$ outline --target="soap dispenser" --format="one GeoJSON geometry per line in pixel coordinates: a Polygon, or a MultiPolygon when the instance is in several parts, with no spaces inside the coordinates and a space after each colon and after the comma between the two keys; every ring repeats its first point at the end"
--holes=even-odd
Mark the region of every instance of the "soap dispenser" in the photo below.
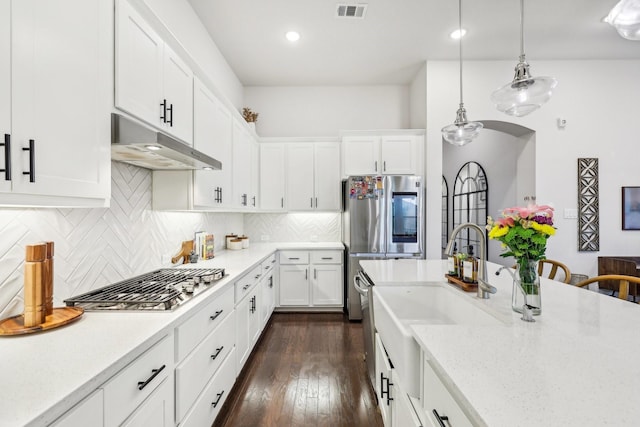
{"type": "Polygon", "coordinates": [[[452,254],[448,256],[448,273],[450,276],[457,277],[458,275],[458,265],[457,246],[457,242],[454,242],[452,254]]]}
{"type": "Polygon", "coordinates": [[[467,257],[464,262],[464,272],[463,281],[467,283],[473,284],[477,284],[478,261],[474,254],[473,245],[468,245],[469,252],[467,257]]]}

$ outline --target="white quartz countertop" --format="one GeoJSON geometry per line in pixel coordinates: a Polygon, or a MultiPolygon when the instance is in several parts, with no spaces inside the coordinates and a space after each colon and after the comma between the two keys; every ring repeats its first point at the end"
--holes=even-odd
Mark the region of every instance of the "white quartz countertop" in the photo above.
{"type": "Polygon", "coordinates": [[[77,321],[66,326],[44,332],[20,336],[0,337],[0,426],[44,426],[53,421],[102,384],[152,345],[168,334],[179,324],[221,292],[231,286],[238,278],[277,250],[291,249],[302,250],[327,250],[344,248],[341,242],[313,242],[307,243],[294,242],[286,243],[252,244],[248,249],[218,252],[213,259],[183,266],[200,268],[215,267],[224,267],[227,276],[185,304],[170,312],[87,312],[77,321]]]}
{"type": "MultiPolygon", "coordinates": [[[[478,300],[474,302],[503,322],[498,326],[412,325],[413,334],[435,370],[475,425],[496,427],[503,426],[588,426],[596,425],[639,426],[640,406],[634,403],[640,395],[640,328],[640,305],[546,279],[541,279],[542,314],[535,317],[536,323],[527,323],[520,320],[521,315],[511,310],[512,278],[505,272],[496,277],[497,264],[487,263],[489,282],[499,290],[487,300],[478,300]]],[[[361,261],[361,265],[376,284],[392,285],[423,284],[436,281],[445,282],[446,262],[438,260],[390,260],[386,261],[361,261]]],[[[476,298],[475,293],[459,292],[468,298],[476,298]]]]}

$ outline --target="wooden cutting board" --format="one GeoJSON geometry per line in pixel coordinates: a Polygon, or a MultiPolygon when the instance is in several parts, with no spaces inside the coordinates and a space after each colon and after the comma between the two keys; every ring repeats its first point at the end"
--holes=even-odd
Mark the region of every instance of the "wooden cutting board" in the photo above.
{"type": "Polygon", "coordinates": [[[80,307],[61,307],[59,308],[53,308],[53,314],[46,316],[46,322],[35,326],[29,327],[24,327],[24,318],[22,314],[5,319],[0,322],[0,336],[11,336],[28,334],[52,329],[69,324],[79,319],[85,311],[80,307]]]}

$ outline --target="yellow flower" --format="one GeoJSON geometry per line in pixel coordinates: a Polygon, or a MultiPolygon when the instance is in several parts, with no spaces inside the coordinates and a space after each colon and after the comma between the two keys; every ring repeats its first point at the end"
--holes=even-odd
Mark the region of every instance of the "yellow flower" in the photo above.
{"type": "Polygon", "coordinates": [[[509,230],[509,227],[504,227],[497,225],[493,227],[489,233],[489,238],[491,239],[495,239],[503,236],[507,234],[509,230]]]}
{"type": "Polygon", "coordinates": [[[540,225],[540,230],[541,232],[550,236],[555,234],[555,228],[549,225],[545,224],[544,225],[540,225]]]}

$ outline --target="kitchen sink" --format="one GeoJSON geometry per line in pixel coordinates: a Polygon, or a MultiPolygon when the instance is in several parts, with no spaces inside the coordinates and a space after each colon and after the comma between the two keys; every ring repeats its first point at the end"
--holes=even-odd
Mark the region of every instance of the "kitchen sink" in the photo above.
{"type": "Polygon", "coordinates": [[[501,321],[480,307],[474,295],[466,295],[444,283],[435,282],[417,286],[374,286],[373,296],[375,324],[404,389],[412,396],[419,397],[420,377],[420,348],[411,333],[410,324],[447,325],[503,325],[501,321]]]}

